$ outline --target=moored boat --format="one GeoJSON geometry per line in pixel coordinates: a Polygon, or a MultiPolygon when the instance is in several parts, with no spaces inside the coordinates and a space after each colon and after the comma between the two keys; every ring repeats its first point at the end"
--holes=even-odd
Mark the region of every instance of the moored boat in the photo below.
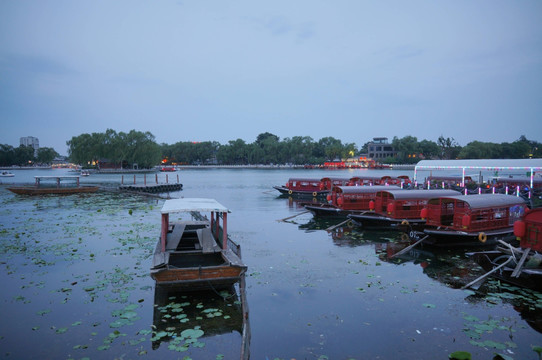
{"type": "Polygon", "coordinates": [[[426,212],[427,216],[426,225],[423,232],[430,237],[424,243],[440,246],[455,245],[493,245],[500,240],[509,242],[513,240],[514,222],[521,219],[527,206],[522,198],[510,195],[498,194],[480,194],[474,195],[440,196],[427,201],[426,212]]]}
{"type": "Polygon", "coordinates": [[[227,214],[231,211],[213,199],[197,198],[167,199],[161,210],[161,234],[155,249],[151,271],[151,277],[155,280],[157,285],[171,285],[188,291],[227,288],[238,282],[246,271],[247,267],[242,261],[240,247],[228,237],[227,228],[227,214]],[[192,216],[192,220],[170,221],[170,216],[179,213],[192,216]],[[210,218],[203,217],[201,213],[210,213],[210,218]],[[219,224],[222,217],[222,225],[219,224]]]}
{"type": "Polygon", "coordinates": [[[274,186],[274,188],[284,195],[295,197],[325,197],[330,190],[321,189],[321,178],[290,178],[284,186],[274,186]]]}
{"type": "Polygon", "coordinates": [[[0,177],[14,177],[14,174],[8,171],[3,171],[0,173],[0,177]]]}
{"type": "Polygon", "coordinates": [[[58,195],[66,195],[80,193],[91,193],[96,192],[99,188],[98,186],[80,185],[79,176],[35,176],[35,185],[7,187],[7,189],[16,194],[23,195],[45,195],[49,194],[58,195]]]}
{"type": "Polygon", "coordinates": [[[398,189],[398,187],[392,186],[336,186],[328,196],[328,203],[318,204],[309,204],[305,205],[306,209],[312,212],[313,216],[322,216],[345,217],[350,214],[356,214],[371,211],[375,209],[370,207],[372,202],[374,206],[374,200],[378,191],[391,188],[398,189]]]}
{"type": "Polygon", "coordinates": [[[356,224],[364,228],[371,229],[379,229],[398,230],[406,232],[423,230],[426,220],[421,214],[421,210],[426,206],[429,199],[439,196],[451,196],[460,195],[459,192],[452,190],[399,190],[389,189],[378,191],[375,195],[374,211],[348,215],[356,224]]]}

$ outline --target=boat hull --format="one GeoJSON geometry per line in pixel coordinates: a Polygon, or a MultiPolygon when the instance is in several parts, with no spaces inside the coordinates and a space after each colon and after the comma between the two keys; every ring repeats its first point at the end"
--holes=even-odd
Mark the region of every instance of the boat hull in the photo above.
{"type": "Polygon", "coordinates": [[[280,192],[283,196],[299,197],[306,198],[312,198],[314,197],[325,198],[329,192],[328,190],[318,191],[305,191],[293,190],[289,189],[286,187],[278,186],[274,186],[274,188],[280,192]]]}
{"type": "Polygon", "coordinates": [[[515,240],[512,227],[508,228],[476,232],[465,232],[453,230],[426,228],[423,230],[424,234],[430,237],[424,241],[424,244],[438,246],[492,246],[498,243],[499,241],[510,242],[515,240]]]}
{"type": "Polygon", "coordinates": [[[157,285],[167,285],[184,290],[196,291],[228,288],[240,281],[241,277],[245,272],[246,268],[239,266],[222,265],[218,266],[195,268],[177,269],[170,267],[163,269],[155,270],[151,271],[151,277],[155,280],[157,285]]]}
{"type": "Polygon", "coordinates": [[[6,188],[10,191],[16,194],[21,195],[44,195],[49,194],[62,195],[66,194],[87,193],[92,193],[96,192],[99,188],[98,186],[82,186],[78,187],[66,187],[54,188],[32,187],[12,187],[6,188]]]}
{"type": "Polygon", "coordinates": [[[408,232],[413,230],[417,231],[422,230],[425,224],[425,220],[419,219],[397,219],[374,213],[366,213],[362,214],[354,214],[347,216],[357,224],[363,228],[377,230],[375,229],[395,230],[404,232],[408,232]]]}

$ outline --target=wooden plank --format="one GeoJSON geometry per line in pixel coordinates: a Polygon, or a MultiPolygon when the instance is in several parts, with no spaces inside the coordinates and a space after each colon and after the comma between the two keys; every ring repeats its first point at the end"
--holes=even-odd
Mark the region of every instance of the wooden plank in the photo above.
{"type": "Polygon", "coordinates": [[[390,257],[390,259],[405,253],[412,249],[413,248],[417,245],[421,243],[430,236],[427,235],[426,236],[419,240],[413,244],[394,254],[390,257]]]}
{"type": "Polygon", "coordinates": [[[521,269],[529,254],[530,250],[530,248],[527,248],[526,250],[525,248],[522,256],[516,267],[510,276],[518,278],[521,272],[521,269]]]}
{"type": "Polygon", "coordinates": [[[300,215],[305,214],[311,212],[308,210],[306,211],[304,211],[299,213],[292,216],[287,217],[282,219],[276,220],[279,222],[283,222],[287,220],[291,219],[300,215]]]}
{"type": "Polygon", "coordinates": [[[227,259],[231,265],[240,266],[244,266],[244,265],[242,261],[232,250],[228,248],[229,249],[225,250],[224,255],[227,259]]]}
{"type": "Polygon", "coordinates": [[[221,250],[217,243],[216,242],[211,232],[210,228],[204,228],[202,229],[198,229],[197,231],[199,243],[201,244],[202,252],[205,253],[209,253],[220,252],[221,250]]]}
{"type": "Polygon", "coordinates": [[[167,236],[166,247],[166,251],[175,251],[179,243],[184,232],[185,226],[185,224],[177,223],[174,226],[172,233],[168,234],[167,236]]]}
{"type": "Polygon", "coordinates": [[[462,287],[461,289],[463,290],[468,288],[475,284],[479,281],[485,278],[491,274],[497,271],[506,265],[512,260],[513,260],[513,256],[510,256],[505,262],[500,265],[496,267],[492,270],[481,276],[477,278],[468,284],[462,287]]]}

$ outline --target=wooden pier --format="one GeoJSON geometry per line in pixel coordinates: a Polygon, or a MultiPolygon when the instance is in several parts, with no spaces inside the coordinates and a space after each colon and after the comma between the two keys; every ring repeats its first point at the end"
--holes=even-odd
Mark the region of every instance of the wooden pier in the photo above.
{"type": "Polygon", "coordinates": [[[169,183],[167,174],[166,176],[166,183],[158,183],[158,178],[156,174],[155,179],[155,183],[148,183],[146,174],[144,178],[143,184],[136,184],[136,176],[134,175],[133,179],[133,183],[129,184],[124,184],[124,176],[122,176],[121,185],[119,186],[119,190],[124,191],[140,192],[149,193],[160,193],[167,192],[178,191],[182,190],[183,186],[179,181],[179,178],[177,174],[177,183],[169,183]]]}
{"type": "Polygon", "coordinates": [[[121,190],[128,191],[141,192],[154,193],[158,193],[176,191],[182,190],[182,184],[146,184],[148,185],[142,184],[133,184],[129,185],[122,185],[118,188],[121,190]]]}

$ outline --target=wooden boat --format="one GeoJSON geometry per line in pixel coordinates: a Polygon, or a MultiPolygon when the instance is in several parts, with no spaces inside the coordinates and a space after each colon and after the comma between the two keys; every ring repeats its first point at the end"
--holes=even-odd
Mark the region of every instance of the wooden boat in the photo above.
{"type": "Polygon", "coordinates": [[[508,283],[521,287],[527,288],[538,291],[542,291],[542,255],[539,253],[542,252],[542,208],[538,208],[526,212],[522,219],[514,222],[514,234],[519,240],[519,248],[513,247],[508,244],[502,244],[495,250],[491,251],[477,252],[469,254],[477,263],[493,277],[508,283]]]}
{"type": "Polygon", "coordinates": [[[439,196],[451,196],[460,195],[459,192],[452,190],[393,190],[389,189],[378,191],[375,195],[374,211],[347,215],[359,226],[369,229],[388,229],[398,230],[406,232],[415,231],[421,231],[425,225],[426,219],[421,216],[421,210],[426,206],[429,199],[439,196]]]}
{"type": "Polygon", "coordinates": [[[79,176],[35,176],[35,185],[31,186],[22,186],[8,187],[7,189],[19,195],[47,195],[45,194],[63,195],[79,193],[91,193],[95,192],[100,188],[97,186],[81,186],[79,180],[79,176]],[[54,180],[53,184],[46,182],[54,180]]]}
{"type": "Polygon", "coordinates": [[[407,186],[411,183],[410,178],[406,175],[402,175],[394,177],[388,175],[382,176],[370,176],[366,175],[364,176],[357,176],[350,178],[348,185],[351,186],[355,186],[370,185],[368,186],[377,185],[386,185],[407,186]]]}
{"type": "Polygon", "coordinates": [[[324,190],[328,193],[330,193],[335,186],[348,186],[350,182],[350,178],[332,177],[324,177],[320,179],[320,190],[324,190]]]}
{"type": "Polygon", "coordinates": [[[306,209],[312,212],[313,216],[341,217],[345,217],[350,214],[355,214],[375,210],[371,208],[371,203],[372,201],[374,206],[374,200],[378,191],[391,188],[400,189],[393,186],[336,186],[328,196],[328,203],[318,204],[309,204],[305,205],[306,209]]]}
{"type": "Polygon", "coordinates": [[[500,193],[518,195],[518,194],[530,197],[534,195],[538,195],[542,194],[542,178],[534,177],[518,176],[520,177],[497,177],[493,178],[487,186],[490,191],[494,193],[500,193]]]}
{"type": "Polygon", "coordinates": [[[525,212],[526,204],[522,198],[510,195],[498,194],[480,194],[475,195],[441,196],[429,200],[424,212],[427,216],[426,225],[423,231],[430,238],[423,243],[442,246],[451,245],[494,245],[499,240],[509,241],[513,240],[513,225],[515,221],[521,219],[525,212]]]}
{"type": "Polygon", "coordinates": [[[476,182],[472,178],[471,176],[433,176],[431,175],[425,179],[423,187],[427,189],[446,189],[461,190],[468,186],[475,186],[476,182]]]}
{"type": "Polygon", "coordinates": [[[240,246],[234,243],[227,235],[227,215],[230,211],[214,199],[194,198],[183,198],[166,200],[161,210],[161,234],[154,253],[151,276],[155,280],[157,285],[171,285],[187,290],[204,290],[230,287],[241,279],[247,268],[242,262],[240,246]],[[180,213],[192,216],[192,220],[170,222],[170,215],[180,213]],[[202,216],[201,212],[210,213],[210,219],[202,216]],[[222,217],[222,226],[219,224],[222,217]]]}
{"type": "Polygon", "coordinates": [[[274,188],[284,195],[295,197],[324,197],[328,194],[329,190],[321,189],[321,178],[290,178],[284,186],[274,186],[274,188]]]}

